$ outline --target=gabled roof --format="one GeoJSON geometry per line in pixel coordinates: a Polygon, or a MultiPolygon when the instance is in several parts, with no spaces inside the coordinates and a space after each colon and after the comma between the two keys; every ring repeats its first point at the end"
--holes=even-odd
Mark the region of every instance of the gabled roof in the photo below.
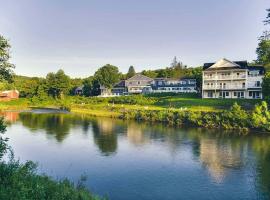
{"type": "Polygon", "coordinates": [[[114,87],[125,87],[125,80],[121,80],[121,81],[114,85],[114,87]]]}
{"type": "Polygon", "coordinates": [[[215,63],[205,63],[203,67],[203,70],[211,70],[228,69],[232,69],[236,68],[243,69],[248,69],[250,71],[255,70],[259,70],[260,74],[265,74],[265,70],[264,66],[260,65],[256,65],[250,66],[247,61],[233,61],[233,62],[228,60],[224,58],[215,63]]]}
{"type": "Polygon", "coordinates": [[[246,61],[242,61],[241,65],[240,63],[238,64],[237,62],[233,62],[227,59],[223,58],[224,59],[221,59],[215,63],[206,63],[204,66],[204,70],[212,70],[223,69],[236,68],[240,68],[244,67],[245,63],[244,62],[246,61]]]}
{"type": "Polygon", "coordinates": [[[153,79],[148,77],[141,74],[137,74],[132,77],[126,80],[129,81],[138,81],[142,80],[149,81],[153,81],[153,79]]]}

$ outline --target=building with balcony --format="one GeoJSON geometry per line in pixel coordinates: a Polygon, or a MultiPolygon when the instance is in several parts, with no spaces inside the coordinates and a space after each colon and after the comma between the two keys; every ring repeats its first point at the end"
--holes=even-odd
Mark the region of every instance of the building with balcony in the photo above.
{"type": "Polygon", "coordinates": [[[235,98],[258,99],[262,99],[262,80],[265,74],[265,70],[263,66],[249,66],[247,61],[235,61],[233,62],[226,59],[222,59],[215,63],[205,63],[203,69],[202,94],[202,98],[235,98]]]}
{"type": "Polygon", "coordinates": [[[153,91],[151,92],[156,93],[162,93],[166,92],[179,93],[197,93],[196,86],[196,79],[184,78],[180,79],[168,78],[155,78],[152,87],[153,91]]]}

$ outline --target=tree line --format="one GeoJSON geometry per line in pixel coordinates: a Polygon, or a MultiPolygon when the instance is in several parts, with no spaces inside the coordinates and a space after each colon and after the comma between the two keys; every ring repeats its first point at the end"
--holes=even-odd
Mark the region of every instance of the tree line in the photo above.
{"type": "MultiPolygon", "coordinates": [[[[0,90],[9,89],[17,89],[21,92],[21,97],[35,97],[40,99],[44,99],[48,97],[59,98],[63,98],[67,95],[75,95],[76,87],[83,86],[83,96],[96,96],[100,94],[99,87],[102,85],[110,89],[121,80],[128,79],[136,74],[134,67],[130,66],[128,71],[125,75],[119,71],[118,67],[108,64],[98,69],[93,75],[83,79],[79,78],[71,78],[61,69],[55,73],[49,72],[45,78],[33,77],[29,77],[14,75],[13,71],[14,65],[9,62],[10,54],[10,44],[4,37],[0,35],[0,82],[1,80],[0,90]]],[[[194,68],[188,67],[174,57],[170,67],[153,70],[143,70],[140,74],[153,78],[180,78],[185,77],[197,79],[197,86],[200,90],[202,82],[202,67],[198,67],[194,68]]],[[[258,46],[256,50],[257,56],[255,63],[256,64],[264,65],[267,69],[270,69],[270,30],[266,29],[263,34],[259,39],[258,46]]],[[[267,72],[263,81],[263,92],[266,99],[270,99],[270,72],[267,72]]],[[[267,9],[267,16],[264,22],[266,27],[268,28],[270,24],[270,9],[267,9]]]]}

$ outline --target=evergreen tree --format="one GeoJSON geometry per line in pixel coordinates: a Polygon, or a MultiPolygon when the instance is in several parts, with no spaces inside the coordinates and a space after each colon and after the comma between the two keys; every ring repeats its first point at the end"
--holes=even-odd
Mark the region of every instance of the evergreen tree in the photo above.
{"type": "Polygon", "coordinates": [[[132,77],[136,74],[135,70],[133,66],[130,66],[127,74],[127,78],[131,78],[132,77]]]}

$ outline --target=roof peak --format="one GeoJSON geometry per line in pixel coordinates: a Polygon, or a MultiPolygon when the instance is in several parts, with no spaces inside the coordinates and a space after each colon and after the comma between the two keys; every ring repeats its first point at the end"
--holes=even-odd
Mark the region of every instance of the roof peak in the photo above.
{"type": "Polygon", "coordinates": [[[213,69],[228,68],[238,68],[242,67],[238,64],[225,58],[223,58],[219,60],[218,61],[208,68],[209,69],[213,69]]]}

